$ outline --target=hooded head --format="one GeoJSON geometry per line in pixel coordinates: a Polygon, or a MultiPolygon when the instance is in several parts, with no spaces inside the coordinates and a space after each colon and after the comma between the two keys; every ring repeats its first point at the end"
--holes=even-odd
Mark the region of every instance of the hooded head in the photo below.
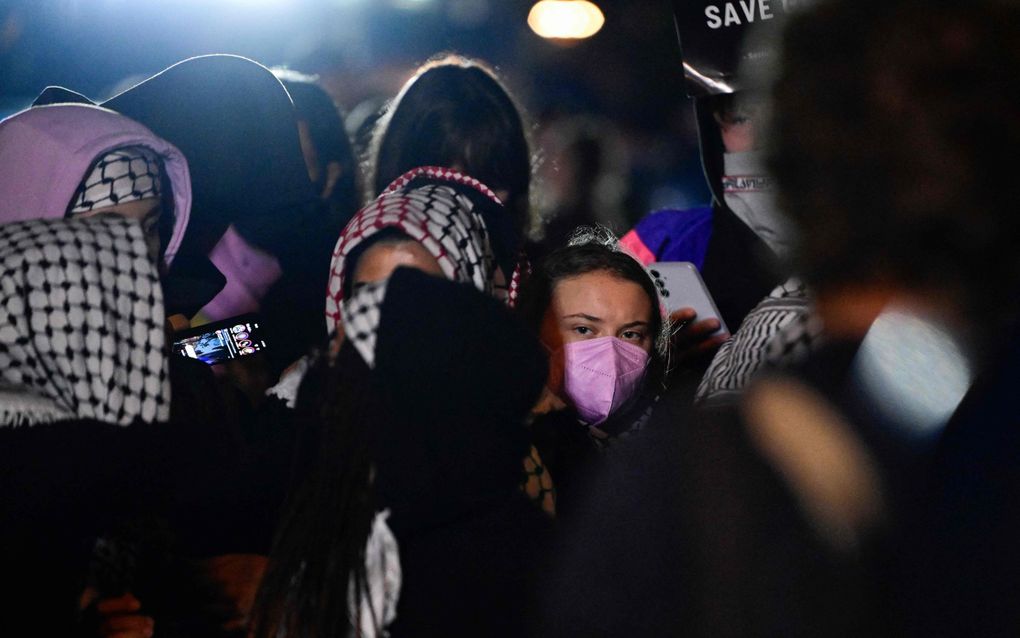
{"type": "MultiPolygon", "coordinates": [[[[0,223],[38,219],[59,219],[83,208],[81,188],[95,171],[97,163],[117,150],[132,149],[136,156],[157,159],[162,166],[161,171],[168,181],[153,188],[172,195],[172,209],[163,211],[173,222],[166,224],[167,236],[161,237],[164,263],[169,267],[181,245],[191,210],[191,182],[187,161],[178,149],[135,121],[103,108],[81,104],[61,104],[27,109],[0,122],[0,223]]],[[[100,203],[95,203],[91,210],[99,210],[100,203]]]]}
{"type": "Polygon", "coordinates": [[[361,205],[361,192],[360,167],[355,151],[345,129],[343,113],[326,90],[318,84],[318,77],[305,75],[288,69],[274,69],[273,73],[283,84],[292,98],[297,117],[302,149],[309,176],[321,198],[330,203],[332,214],[344,225],[361,205]]]}
{"type": "Polygon", "coordinates": [[[500,302],[470,287],[424,274],[414,269],[400,268],[387,280],[362,287],[341,306],[348,332],[343,348],[355,350],[367,368],[362,370],[374,382],[375,399],[387,408],[372,426],[370,446],[377,470],[376,489],[380,502],[392,508],[395,526],[403,528],[426,527],[445,517],[454,517],[515,493],[520,480],[520,460],[528,451],[528,435],[523,421],[539,395],[546,372],[545,358],[538,344],[500,302]]]}
{"type": "MultiPolygon", "coordinates": [[[[185,152],[194,173],[194,219],[189,233],[187,252],[209,252],[232,222],[248,240],[277,254],[287,249],[300,250],[300,223],[294,223],[295,210],[315,199],[302,157],[294,107],[286,90],[269,69],[249,59],[230,55],[208,55],[183,60],[102,103],[106,107],[144,124],[185,152]]],[[[49,87],[36,99],[36,105],[88,99],[60,87],[49,87]]]]}
{"type": "Polygon", "coordinates": [[[509,304],[515,299],[515,283],[519,278],[512,265],[498,258],[493,234],[489,226],[494,216],[485,214],[486,204],[500,208],[501,203],[494,193],[475,179],[451,170],[438,167],[421,167],[397,179],[374,201],[357,213],[342,233],[333,252],[326,302],[327,325],[331,332],[341,323],[341,303],[356,283],[357,266],[371,246],[379,240],[417,242],[435,261],[435,266],[448,279],[472,285],[483,293],[505,297],[509,304]],[[511,286],[505,290],[500,289],[499,270],[511,286]]]}
{"type": "MultiPolygon", "coordinates": [[[[208,55],[185,59],[102,103],[104,107],[135,119],[178,147],[187,157],[193,173],[194,202],[192,218],[173,281],[167,280],[167,298],[189,316],[210,302],[224,286],[224,276],[230,288],[221,307],[244,308],[233,301],[267,289],[280,272],[271,261],[279,258],[283,271],[306,265],[311,260],[325,259],[330,241],[316,243],[319,232],[334,238],[339,228],[318,229],[329,223],[312,189],[302,155],[294,107],[285,88],[269,69],[251,60],[234,55],[208,55]],[[212,260],[222,271],[222,276],[210,263],[209,256],[232,224],[236,233],[221,246],[212,260]],[[244,262],[254,260],[269,265],[255,273],[246,268],[244,262]]],[[[85,96],[59,87],[49,87],[36,99],[36,104],[89,100],[85,96]]],[[[320,284],[318,291],[325,287],[325,273],[320,284]]]]}

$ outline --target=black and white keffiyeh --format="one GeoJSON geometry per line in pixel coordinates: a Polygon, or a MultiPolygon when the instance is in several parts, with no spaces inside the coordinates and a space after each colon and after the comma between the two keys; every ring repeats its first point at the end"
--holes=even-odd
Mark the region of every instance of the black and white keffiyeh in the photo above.
{"type": "Polygon", "coordinates": [[[113,150],[98,159],[92,169],[79,186],[70,206],[70,215],[86,213],[96,209],[148,198],[157,198],[161,196],[160,158],[153,150],[139,146],[132,146],[113,150]]]}
{"type": "Polygon", "coordinates": [[[779,365],[790,362],[791,357],[816,346],[821,330],[814,315],[810,296],[805,286],[796,278],[792,278],[777,287],[753,309],[749,312],[736,333],[720,347],[699,385],[695,402],[706,404],[720,404],[735,400],[757,372],[767,365],[779,365]]]}
{"type": "Polygon", "coordinates": [[[385,298],[388,280],[367,284],[356,289],[350,297],[342,301],[340,307],[343,325],[345,332],[345,339],[350,340],[370,369],[375,369],[375,348],[380,320],[380,309],[385,298]]]}
{"type": "Polygon", "coordinates": [[[122,425],[168,419],[170,391],[165,343],[163,298],[155,265],[151,262],[139,223],[113,215],[81,219],[37,220],[0,225],[0,426],[29,425],[67,419],[92,419],[122,425]]]}
{"type": "Polygon", "coordinates": [[[360,618],[360,625],[353,634],[362,638],[373,638],[389,636],[386,629],[396,618],[402,582],[402,571],[397,540],[386,522],[390,514],[388,509],[376,513],[365,549],[366,589],[356,598],[355,580],[352,573],[348,586],[348,610],[350,618],[360,618]]]}

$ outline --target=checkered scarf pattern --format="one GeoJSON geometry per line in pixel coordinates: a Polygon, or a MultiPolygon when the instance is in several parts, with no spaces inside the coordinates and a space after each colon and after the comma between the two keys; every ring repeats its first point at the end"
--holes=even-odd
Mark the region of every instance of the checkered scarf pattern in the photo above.
{"type": "Polygon", "coordinates": [[[342,302],[340,308],[345,334],[345,339],[351,341],[370,369],[375,369],[375,348],[380,318],[380,309],[385,298],[388,280],[364,285],[353,292],[351,296],[342,302]]]}
{"type": "Polygon", "coordinates": [[[88,175],[84,178],[72,200],[70,215],[76,215],[96,209],[147,198],[157,198],[161,195],[160,161],[159,156],[152,150],[144,147],[134,146],[113,150],[103,156],[96,162],[88,175]]]}
{"type": "Polygon", "coordinates": [[[37,220],[0,225],[0,388],[6,395],[38,398],[48,407],[32,409],[33,400],[0,404],[0,426],[29,425],[64,419],[92,419],[122,425],[168,419],[170,391],[165,343],[163,298],[155,265],[150,260],[142,231],[137,222],[114,216],[78,219],[37,220]]]}
{"type": "Polygon", "coordinates": [[[754,377],[762,369],[791,363],[817,347],[821,333],[806,286],[796,278],[791,278],[771,291],[769,295],[747,314],[736,333],[718,350],[698,387],[694,402],[709,405],[722,405],[735,402],[754,377]]]}
{"type": "MultiPolygon", "coordinates": [[[[448,183],[474,188],[500,206],[500,199],[490,189],[474,179],[449,169],[434,167],[421,167],[405,174],[390,184],[376,200],[359,211],[348,224],[341,235],[333,253],[326,303],[327,326],[333,332],[342,320],[342,306],[347,256],[362,242],[386,228],[396,228],[421,244],[436,259],[445,275],[451,280],[470,284],[486,294],[494,295],[497,266],[483,217],[468,198],[453,188],[448,183]],[[428,178],[431,182],[414,188],[408,187],[418,178],[428,178]]],[[[517,273],[511,281],[511,289],[515,290],[520,281],[517,273]]]]}

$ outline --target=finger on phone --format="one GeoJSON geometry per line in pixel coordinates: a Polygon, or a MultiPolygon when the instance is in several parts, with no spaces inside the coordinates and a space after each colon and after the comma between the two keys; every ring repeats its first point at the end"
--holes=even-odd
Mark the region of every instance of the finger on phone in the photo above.
{"type": "Polygon", "coordinates": [[[167,322],[170,326],[172,332],[177,332],[191,328],[189,319],[184,314],[175,314],[167,317],[167,322]]]}
{"type": "Polygon", "coordinates": [[[692,338],[702,338],[713,333],[719,329],[721,325],[718,319],[710,318],[693,323],[688,329],[687,334],[692,338]]]}
{"type": "Polygon", "coordinates": [[[674,341],[677,346],[684,347],[688,345],[697,344],[714,334],[721,326],[720,322],[715,318],[706,319],[690,324],[679,331],[674,337],[674,341]]]}
{"type": "Polygon", "coordinates": [[[708,339],[697,345],[696,350],[699,354],[706,354],[714,351],[729,339],[730,335],[728,334],[722,334],[708,339]]]}
{"type": "Polygon", "coordinates": [[[141,604],[139,600],[130,593],[126,593],[121,596],[113,598],[104,598],[97,603],[97,611],[103,615],[129,613],[137,611],[141,608],[141,604]]]}
{"type": "Polygon", "coordinates": [[[696,311],[692,308],[688,307],[678,309],[670,313],[669,317],[672,324],[680,326],[694,320],[697,316],[696,311]]]}
{"type": "Polygon", "coordinates": [[[100,629],[101,635],[110,638],[148,638],[152,636],[154,628],[154,621],[151,617],[140,615],[117,615],[105,619],[100,629]]]}

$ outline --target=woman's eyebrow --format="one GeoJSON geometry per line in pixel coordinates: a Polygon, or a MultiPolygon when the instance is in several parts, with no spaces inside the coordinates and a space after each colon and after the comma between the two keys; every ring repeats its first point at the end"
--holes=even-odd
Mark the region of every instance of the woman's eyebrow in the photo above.
{"type": "Polygon", "coordinates": [[[649,321],[642,321],[638,320],[640,321],[635,321],[625,324],[620,327],[621,330],[631,328],[642,326],[646,327],[650,325],[649,321]]]}
{"type": "Polygon", "coordinates": [[[562,318],[566,319],[575,318],[579,318],[587,320],[593,322],[601,323],[603,320],[597,317],[583,313],[574,313],[576,314],[566,315],[562,318]]]}

